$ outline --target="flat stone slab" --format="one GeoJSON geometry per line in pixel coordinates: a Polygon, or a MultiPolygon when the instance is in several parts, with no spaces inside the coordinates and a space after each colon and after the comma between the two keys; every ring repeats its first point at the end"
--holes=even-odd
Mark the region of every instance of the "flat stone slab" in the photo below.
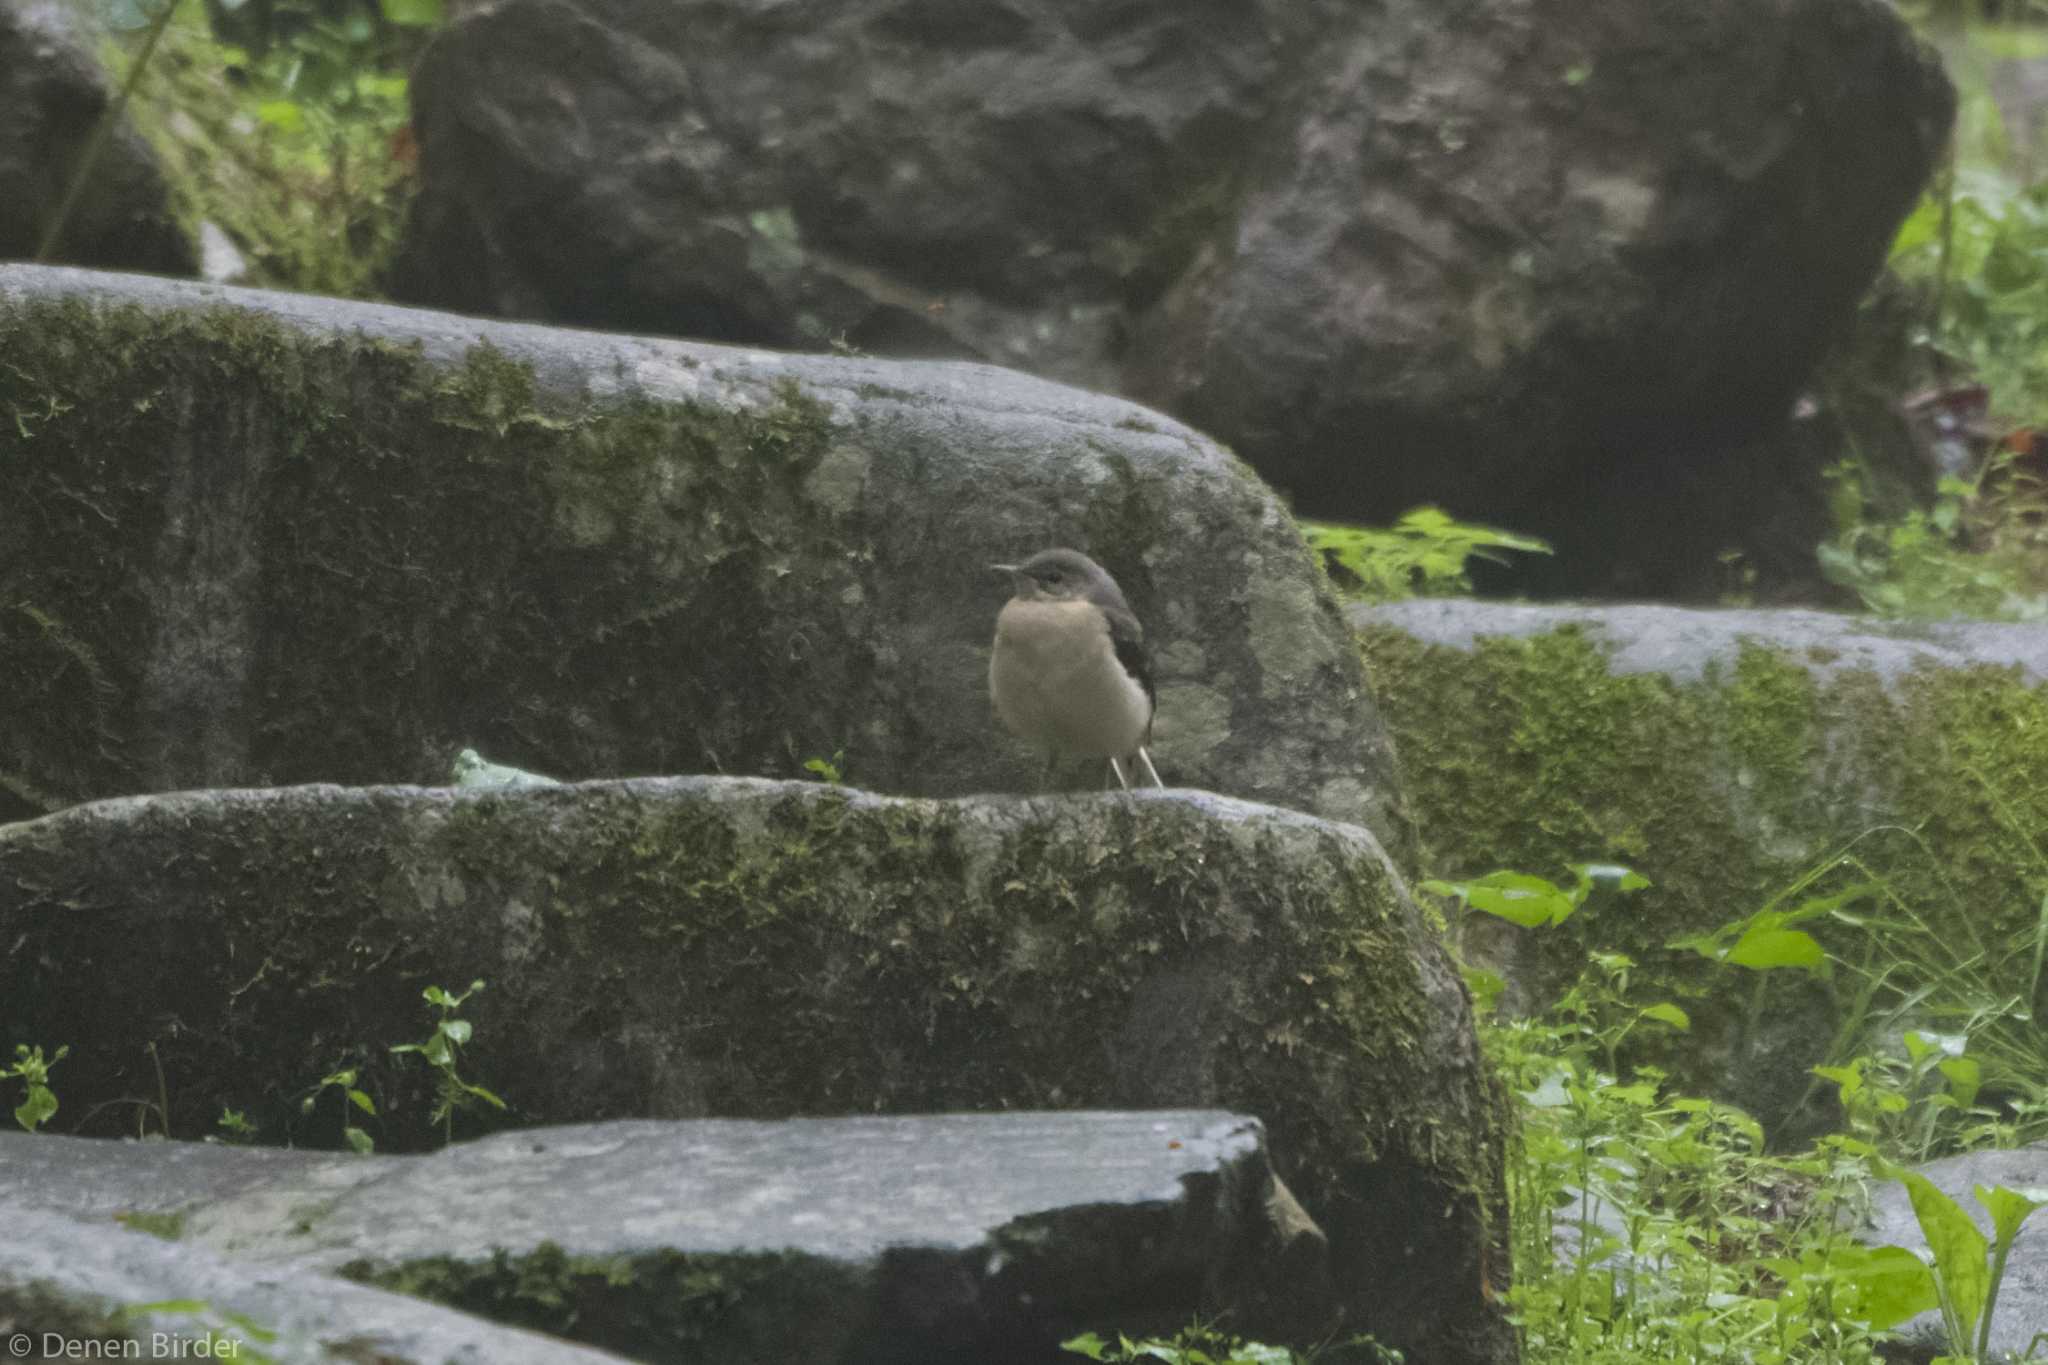
{"type": "Polygon", "coordinates": [[[97,1202],[83,1184],[95,1166],[82,1149],[123,1144],[12,1135],[0,1141],[0,1354],[5,1360],[251,1360],[258,1354],[278,1365],[332,1365],[339,1361],[374,1361],[382,1365],[623,1365],[623,1358],[326,1274],[228,1257],[188,1241],[174,1242],[97,1217],[85,1220],[47,1211],[63,1195],[81,1195],[88,1206],[97,1202]],[[18,1158],[60,1185],[40,1188],[32,1201],[19,1200],[18,1158]],[[60,1149],[72,1149],[77,1161],[58,1160],[60,1149]]]}
{"type": "MultiPolygon", "coordinates": [[[[1327,1241],[1307,1220],[1276,1224],[1274,1210],[1290,1202],[1274,1184],[1258,1121],[1215,1111],[1033,1113],[740,1121],[623,1121],[506,1132],[422,1156],[357,1156],[0,1133],[0,1207],[99,1220],[139,1213],[232,1282],[231,1264],[282,1273],[295,1293],[333,1272],[492,1309],[500,1291],[550,1277],[579,1310],[543,1324],[651,1360],[866,1361],[916,1357],[915,1343],[978,1360],[1047,1358],[1064,1334],[1177,1322],[1271,1297],[1285,1273],[1290,1292],[1328,1314],[1327,1241]],[[746,1304],[727,1315],[715,1300],[681,1323],[666,1301],[684,1272],[744,1281],[746,1304]]],[[[104,1240],[133,1257],[132,1236],[104,1240]]]]}
{"type": "Polygon", "coordinates": [[[1649,605],[1584,606],[1511,604],[1469,599],[1419,599],[1391,604],[1352,604],[1346,613],[1355,628],[1384,624],[1426,643],[1469,649],[1481,638],[1528,638],[1571,627],[1587,630],[1611,646],[1610,665],[1615,674],[1660,674],[1681,682],[1697,682],[1714,670],[1733,670],[1745,646],[1775,649],[1806,662],[1819,677],[1866,670],[1890,685],[1922,668],[2011,667],[2034,684],[2048,679],[2048,625],[2001,622],[1895,620],[1806,609],[1707,609],[1649,605]]]}

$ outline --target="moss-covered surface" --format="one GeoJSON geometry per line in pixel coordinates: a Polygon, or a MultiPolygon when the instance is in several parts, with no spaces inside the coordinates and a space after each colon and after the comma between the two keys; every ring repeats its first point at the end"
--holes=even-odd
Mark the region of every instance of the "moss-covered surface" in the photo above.
{"type": "Polygon", "coordinates": [[[824,412],[791,385],[755,409],[623,400],[598,408],[537,393],[532,371],[483,346],[453,370],[364,336],[317,338],[245,310],[172,311],[40,299],[0,307],[0,820],[96,796],[212,782],[436,780],[462,743],[541,770],[574,774],[719,768],[785,772],[861,733],[857,699],[876,635],[859,603],[840,602],[839,567],[862,547],[801,485],[827,448],[824,412]],[[835,602],[832,614],[789,609],[817,598],[835,602]]]}
{"type": "Polygon", "coordinates": [[[844,1320],[867,1292],[859,1273],[838,1262],[783,1253],[684,1256],[670,1252],[610,1256],[571,1254],[548,1242],[523,1256],[500,1252],[482,1263],[434,1257],[393,1267],[360,1261],[341,1267],[339,1273],[375,1286],[421,1297],[498,1322],[576,1340],[639,1360],[684,1362],[714,1360],[740,1365],[775,1365],[779,1361],[837,1359],[862,1324],[844,1320]]]}
{"type": "MultiPolygon", "coordinates": [[[[877,790],[936,795],[1027,788],[1044,758],[999,731],[986,704],[986,649],[1002,590],[986,563],[1059,538],[1098,552],[1145,619],[1160,665],[1162,707],[1153,755],[1171,780],[1365,823],[1404,857],[1390,758],[1346,631],[1280,504],[1240,464],[1185,429],[1133,430],[1129,405],[1005,373],[739,351],[468,320],[341,301],[0,265],[0,821],[100,797],[195,787],[442,781],[460,749],[565,780],[681,771],[800,776],[808,759],[840,753],[846,778],[877,790]]],[[[1064,775],[1093,789],[1100,766],[1074,763],[1064,775]]]]}
{"type": "MultiPolygon", "coordinates": [[[[1459,878],[1505,867],[1557,878],[1569,862],[1612,859],[1640,870],[1656,885],[1545,934],[1518,936],[1526,979],[1555,985],[1595,947],[1631,953],[1697,1010],[1703,1038],[1729,1039],[1731,998],[1747,1001],[1753,982],[1664,945],[1748,915],[1846,848],[1850,858],[1813,883],[1814,896],[1878,877],[1896,899],[1883,918],[1921,917],[1930,932],[1893,933],[1894,950],[1937,960],[1947,946],[1996,945],[2033,929],[2048,879],[2048,693],[2007,668],[1929,666],[1891,681],[1755,644],[1693,684],[1657,673],[1612,673],[1603,640],[1572,625],[1530,638],[1481,637],[1470,650],[1423,643],[1393,626],[1373,625],[1360,637],[1367,668],[1394,736],[1427,867],[1436,875],[1459,878]]],[[[1851,927],[1826,919],[1804,925],[1845,958],[1859,958],[1870,943],[1851,927]]],[[[1788,981],[1772,988],[1776,1005],[1812,1004],[1811,988],[1788,981]]]]}
{"type": "MultiPolygon", "coordinates": [[[[1281,1174],[1331,1234],[1345,1294],[1384,1338],[1425,1346],[1454,1323],[1499,1325],[1482,1296],[1501,1208],[1501,1098],[1479,1066],[1461,989],[1382,856],[1354,831],[1275,813],[1173,798],[971,802],[886,801],[813,786],[680,780],[465,794],[399,790],[206,793],[79,809],[0,832],[0,994],[7,1036],[69,1042],[64,1103],[72,1114],[143,1083],[141,1046],[154,1038],[170,1078],[173,1134],[203,1133],[224,1105],[247,1110],[270,1137],[333,1138],[296,1113],[296,1098],[335,1065],[357,1062],[378,1105],[381,1150],[430,1141],[425,1070],[384,1052],[427,1029],[420,988],[486,978],[463,1070],[510,1100],[516,1120],[1215,1105],[1263,1117],[1281,1174]]],[[[1432,1359],[1492,1359],[1463,1348],[1432,1359]]]]}

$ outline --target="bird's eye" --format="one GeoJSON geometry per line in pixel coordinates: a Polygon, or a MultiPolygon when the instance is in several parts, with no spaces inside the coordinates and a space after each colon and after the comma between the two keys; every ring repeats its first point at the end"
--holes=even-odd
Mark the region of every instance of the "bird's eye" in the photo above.
{"type": "Polygon", "coordinates": [[[1048,569],[1046,572],[1046,582],[1056,584],[1062,581],[1062,572],[1056,569],[1048,569]]]}

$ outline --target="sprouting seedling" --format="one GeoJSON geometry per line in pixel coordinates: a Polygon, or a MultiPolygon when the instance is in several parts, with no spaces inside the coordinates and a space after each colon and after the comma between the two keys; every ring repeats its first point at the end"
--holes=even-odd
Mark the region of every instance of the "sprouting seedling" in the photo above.
{"type": "Polygon", "coordinates": [[[378,1112],[368,1094],[357,1087],[357,1068],[347,1068],[324,1075],[317,1087],[301,1101],[301,1115],[311,1114],[321,1095],[331,1089],[338,1090],[343,1096],[344,1138],[357,1154],[368,1155],[374,1150],[374,1140],[366,1130],[347,1123],[347,1106],[351,1106],[374,1118],[378,1112]]]}
{"type": "Polygon", "coordinates": [[[17,1122],[26,1131],[33,1132],[58,1111],[58,1101],[48,1082],[49,1070],[69,1053],[68,1045],[59,1046],[54,1055],[46,1059],[40,1046],[17,1045],[15,1065],[0,1071],[0,1080],[21,1079],[27,1088],[26,1099],[12,1111],[17,1122]]]}
{"type": "Polygon", "coordinates": [[[484,1104],[503,1111],[506,1103],[487,1088],[462,1080],[457,1067],[460,1048],[472,1039],[472,1025],[454,1013],[466,1000],[484,988],[484,981],[478,978],[462,993],[451,993],[433,984],[423,990],[423,998],[440,1013],[433,1033],[422,1043],[392,1046],[392,1053],[419,1053],[437,1072],[437,1104],[429,1119],[444,1126],[444,1143],[452,1141],[452,1114],[458,1109],[468,1109],[484,1104]]]}

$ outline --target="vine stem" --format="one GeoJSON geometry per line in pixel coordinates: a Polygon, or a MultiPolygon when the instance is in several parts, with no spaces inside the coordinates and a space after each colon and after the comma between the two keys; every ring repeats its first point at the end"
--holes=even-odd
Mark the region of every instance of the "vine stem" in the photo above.
{"type": "Polygon", "coordinates": [[[129,67],[120,89],[98,119],[56,211],[39,243],[34,260],[40,264],[47,263],[59,243],[63,231],[103,150],[114,125],[124,110],[178,4],[178,0],[164,0],[162,7],[152,20],[141,49],[129,67]]]}

